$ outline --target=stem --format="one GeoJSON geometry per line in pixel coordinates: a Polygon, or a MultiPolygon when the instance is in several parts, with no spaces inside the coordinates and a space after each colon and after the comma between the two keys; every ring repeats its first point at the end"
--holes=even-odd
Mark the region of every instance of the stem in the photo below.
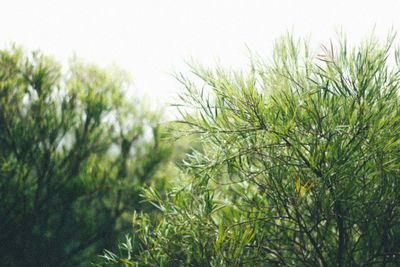
{"type": "Polygon", "coordinates": [[[334,210],[336,215],[337,224],[337,228],[339,236],[337,254],[337,266],[342,267],[340,266],[344,266],[345,260],[345,256],[346,248],[347,244],[346,239],[344,216],[343,211],[341,205],[339,201],[335,200],[334,206],[334,210]]]}

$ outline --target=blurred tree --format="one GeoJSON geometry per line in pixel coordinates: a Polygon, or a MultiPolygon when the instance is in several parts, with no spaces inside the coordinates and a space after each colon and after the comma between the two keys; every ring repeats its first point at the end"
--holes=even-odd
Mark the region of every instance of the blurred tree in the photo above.
{"type": "Polygon", "coordinates": [[[162,211],[164,217],[156,224],[145,215],[136,217],[133,233],[121,247],[123,255],[107,251],[104,255],[106,265],[147,266],[400,266],[400,96],[399,50],[391,54],[392,38],[382,45],[372,37],[356,49],[349,49],[344,39],[329,48],[324,48],[322,55],[314,56],[308,49],[308,45],[289,37],[276,44],[274,56],[270,62],[253,61],[249,73],[227,72],[220,68],[211,70],[196,66],[191,71],[205,83],[201,89],[188,79],[181,79],[187,90],[183,97],[185,104],[193,107],[193,112],[186,114],[182,122],[189,126],[188,133],[199,135],[202,141],[202,149],[189,155],[182,173],[185,182],[172,190],[164,197],[152,189],[146,191],[147,199],[162,211]],[[389,63],[389,59],[395,59],[397,66],[389,63]]]}
{"type": "Polygon", "coordinates": [[[163,179],[154,179],[158,170],[170,156],[171,148],[160,140],[161,135],[156,116],[137,101],[129,103],[122,93],[130,84],[122,72],[108,73],[93,66],[85,65],[76,60],[72,62],[70,70],[63,76],[57,63],[37,52],[27,55],[19,47],[0,51],[0,246],[0,261],[2,266],[74,266],[89,265],[88,260],[105,248],[112,248],[118,238],[131,224],[131,214],[136,210],[149,210],[150,206],[140,202],[139,189],[151,183],[158,188],[163,187],[163,179]]]}

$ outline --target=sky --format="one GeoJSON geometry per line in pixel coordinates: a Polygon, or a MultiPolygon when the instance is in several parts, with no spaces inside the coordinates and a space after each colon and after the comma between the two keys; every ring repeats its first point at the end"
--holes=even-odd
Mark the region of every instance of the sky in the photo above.
{"type": "Polygon", "coordinates": [[[370,34],[373,30],[378,37],[384,38],[391,29],[398,30],[400,26],[400,1],[388,0],[373,1],[365,0],[330,1],[318,0],[200,0],[196,1],[192,0],[110,0],[1,0],[0,19],[0,47],[5,48],[13,42],[29,50],[39,49],[46,54],[54,57],[64,64],[75,55],[86,61],[104,67],[116,65],[130,73],[133,81],[133,86],[129,94],[147,98],[151,102],[161,106],[175,102],[177,93],[183,88],[173,77],[174,72],[188,72],[186,61],[192,59],[207,66],[220,65],[236,69],[246,69],[248,65],[249,49],[266,58],[270,56],[274,41],[285,33],[290,32],[299,37],[308,37],[314,45],[327,44],[337,36],[336,31],[342,30],[351,42],[356,42],[370,34]]]}

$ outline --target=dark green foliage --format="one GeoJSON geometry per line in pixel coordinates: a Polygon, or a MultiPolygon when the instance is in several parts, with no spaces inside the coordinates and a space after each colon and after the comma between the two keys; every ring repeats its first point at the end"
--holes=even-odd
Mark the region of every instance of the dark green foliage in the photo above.
{"type": "Polygon", "coordinates": [[[164,217],[157,223],[151,222],[146,215],[136,217],[132,236],[121,249],[124,254],[122,258],[110,252],[105,254],[106,264],[141,266],[400,266],[400,258],[400,80],[398,51],[391,51],[392,39],[382,45],[372,38],[356,49],[348,49],[345,40],[324,50],[321,55],[313,56],[307,49],[308,45],[289,38],[277,43],[272,63],[253,62],[251,71],[247,74],[194,67],[192,72],[206,84],[201,90],[188,80],[182,79],[188,93],[183,97],[185,104],[194,107],[194,112],[186,114],[182,122],[190,127],[188,133],[200,135],[203,146],[201,150],[190,154],[182,173],[183,182],[170,192],[167,197],[161,197],[155,190],[147,190],[147,199],[162,211],[164,217]],[[397,66],[391,65],[389,59],[395,59],[397,66]]]}
{"type": "Polygon", "coordinates": [[[94,67],[74,62],[68,72],[63,76],[58,65],[38,52],[26,56],[20,49],[0,50],[0,262],[1,266],[73,266],[88,265],[91,258],[105,248],[112,248],[118,238],[130,225],[133,210],[148,210],[150,206],[140,203],[139,189],[152,181],[160,165],[169,157],[170,149],[161,142],[156,117],[136,102],[129,104],[121,92],[128,84],[122,75],[110,75],[94,67]]]}

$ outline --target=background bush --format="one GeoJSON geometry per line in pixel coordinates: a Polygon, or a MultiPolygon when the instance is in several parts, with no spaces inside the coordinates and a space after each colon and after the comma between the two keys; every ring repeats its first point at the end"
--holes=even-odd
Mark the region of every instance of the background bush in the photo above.
{"type": "Polygon", "coordinates": [[[160,141],[161,136],[157,116],[138,101],[128,102],[122,92],[129,88],[129,82],[121,72],[108,72],[73,60],[69,70],[63,73],[57,63],[38,52],[27,54],[18,48],[0,51],[0,227],[0,262],[2,266],[87,266],[92,257],[100,253],[102,249],[115,247],[118,238],[129,228],[134,209],[149,211],[151,207],[140,202],[139,190],[150,183],[159,188],[163,187],[164,179],[154,179],[158,170],[170,156],[171,148],[160,141]]]}

